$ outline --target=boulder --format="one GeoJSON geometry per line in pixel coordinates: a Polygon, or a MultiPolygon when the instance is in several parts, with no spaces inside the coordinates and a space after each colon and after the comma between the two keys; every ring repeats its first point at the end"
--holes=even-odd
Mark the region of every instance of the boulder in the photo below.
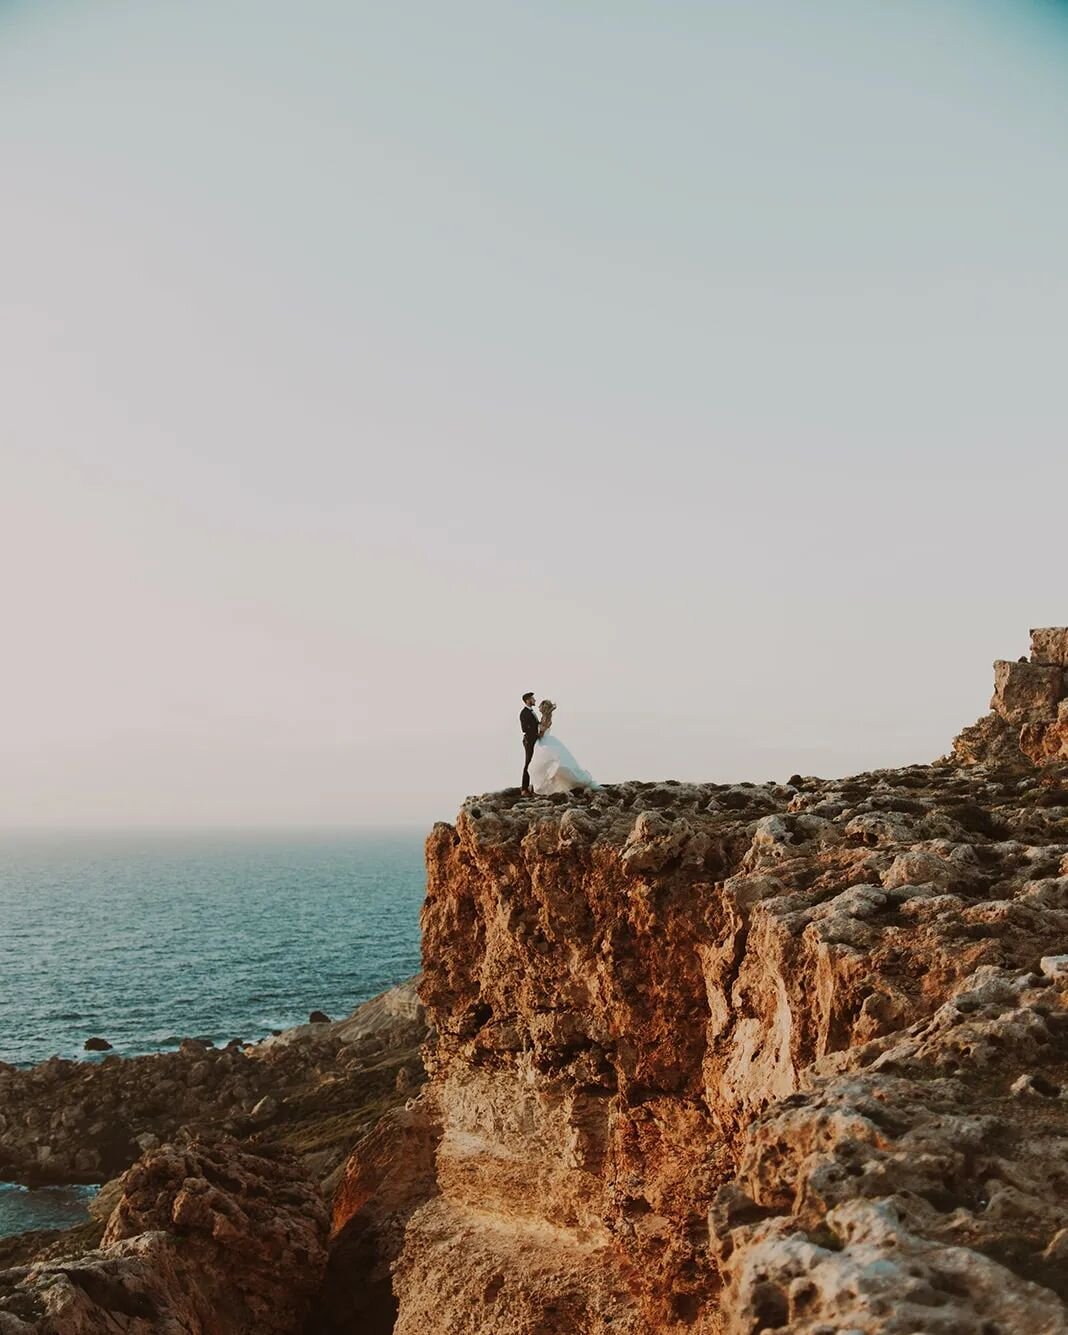
{"type": "Polygon", "coordinates": [[[90,1200],[88,1204],[88,1211],[91,1218],[106,1224],[123,1195],[124,1185],[123,1177],[118,1177],[103,1184],[98,1192],[90,1200]]]}
{"type": "Polygon", "coordinates": [[[106,1051],[112,1050],[113,1046],[109,1041],[102,1037],[98,1036],[93,1036],[86,1040],[84,1044],[84,1050],[93,1052],[106,1051]]]}
{"type": "Polygon", "coordinates": [[[1064,696],[1064,669],[1057,665],[1041,663],[999,660],[994,664],[995,686],[990,708],[1007,722],[1018,726],[1027,723],[1048,721],[1056,716],[1058,701],[1064,696]]]}
{"type": "Polygon", "coordinates": [[[336,1021],[329,1021],[329,1030],[321,1028],[322,1021],[315,1021],[283,1031],[279,1031],[262,1041],[259,1047],[266,1053],[311,1040],[317,1042],[334,1039],[347,1046],[359,1045],[372,1040],[380,1049],[397,1049],[419,1045],[426,1036],[427,1029],[425,1012],[418,994],[418,975],[361,1004],[351,1015],[336,1021]]]}
{"type": "Polygon", "coordinates": [[[1044,975],[1049,978],[1051,982],[1061,985],[1068,984],[1068,955],[1061,954],[1043,957],[1040,962],[1040,967],[1044,975]]]}
{"type": "Polygon", "coordinates": [[[413,1211],[434,1194],[434,1153],[439,1130],[425,1107],[417,1102],[386,1114],[359,1144],[344,1167],[334,1198],[330,1259],[324,1283],[309,1323],[309,1330],[329,1332],[357,1330],[375,1334],[392,1330],[396,1312],[391,1271],[403,1244],[405,1226],[413,1211]]]}

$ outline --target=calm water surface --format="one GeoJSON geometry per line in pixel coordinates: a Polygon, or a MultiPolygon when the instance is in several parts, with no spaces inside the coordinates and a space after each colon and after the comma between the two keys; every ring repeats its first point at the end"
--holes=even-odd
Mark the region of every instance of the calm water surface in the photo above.
{"type": "Polygon", "coordinates": [[[31,1190],[16,1184],[0,1182],[0,1238],[30,1231],[64,1229],[84,1222],[88,1217],[88,1203],[98,1189],[94,1186],[58,1186],[31,1190]]]}

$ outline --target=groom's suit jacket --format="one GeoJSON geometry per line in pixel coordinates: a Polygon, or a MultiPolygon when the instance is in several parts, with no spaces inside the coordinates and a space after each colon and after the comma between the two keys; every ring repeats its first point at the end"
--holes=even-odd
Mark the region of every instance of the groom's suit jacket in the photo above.
{"type": "Polygon", "coordinates": [[[539,735],[540,723],[537,715],[530,707],[524,706],[518,717],[523,731],[524,740],[537,740],[539,735]]]}

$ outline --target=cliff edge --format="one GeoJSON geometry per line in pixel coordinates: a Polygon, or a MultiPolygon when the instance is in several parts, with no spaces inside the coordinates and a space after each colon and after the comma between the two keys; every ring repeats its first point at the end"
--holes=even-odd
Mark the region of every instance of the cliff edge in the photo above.
{"type": "MultiPolygon", "coordinates": [[[[1068,1331],[1068,771],[1050,742],[1065,687],[1063,662],[1043,698],[1042,739],[1039,767],[1021,744],[939,762],[833,780],[796,776],[786,785],[632,783],[533,801],[512,792],[467,800],[454,825],[438,824],[428,839],[422,995],[435,1036],[426,1048],[427,1088],[352,1157],[334,1198],[334,1254],[358,1238],[361,1262],[392,1290],[363,1328],[407,1335],[646,1335],[650,1333],[1048,1335],[1068,1331]]],[[[345,1329],[344,1301],[319,1328],[345,1329]]]]}
{"type": "Polygon", "coordinates": [[[0,1169],[21,1177],[127,1170],[99,1195],[97,1223],[10,1257],[0,1277],[0,1332],[21,1335],[109,1332],[210,1335],[744,1335],[1068,1335],[1068,628],[1032,631],[1032,659],[996,663],[993,712],[962,733],[943,761],[833,780],[795,775],[786,784],[632,783],[531,800],[514,790],[467,800],[454,825],[437,824],[428,839],[421,1006],[409,986],[380,998],[338,1025],[310,1025],[246,1051],[187,1045],[171,1056],[0,1070],[0,1169]]]}

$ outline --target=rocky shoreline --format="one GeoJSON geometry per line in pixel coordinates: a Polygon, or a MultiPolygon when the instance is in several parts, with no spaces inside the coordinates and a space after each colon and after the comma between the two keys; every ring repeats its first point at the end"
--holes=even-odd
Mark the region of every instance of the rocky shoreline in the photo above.
{"type": "Polygon", "coordinates": [[[992,713],[962,734],[943,760],[833,780],[795,775],[786,784],[635,783],[529,801],[515,790],[467,800],[456,821],[429,834],[421,982],[378,999],[338,1026],[293,1031],[236,1056],[233,1049],[3,1073],[0,1145],[12,1172],[51,1174],[93,1162],[126,1170],[101,1196],[92,1227],[37,1241],[30,1255],[0,1254],[0,1335],[301,1332],[314,1335],[1068,1335],[1068,753],[1068,629],[1035,631],[1031,662],[998,663],[992,713]]]}
{"type": "Polygon", "coordinates": [[[89,1208],[90,1221],[73,1229],[0,1237],[0,1333],[82,1331],[104,1320],[121,1322],[115,1329],[216,1329],[208,1320],[226,1287],[226,1307],[235,1307],[233,1267],[240,1268],[241,1312],[226,1329],[294,1330],[321,1288],[327,1257],[329,1203],[337,1180],[356,1143],[391,1109],[400,1108],[419,1092],[424,1076],[420,1049],[428,1033],[415,978],[369,1001],[342,1021],[306,1024],[254,1044],[218,1049],[187,1039],[178,1051],[87,1063],[54,1058],[28,1069],[0,1066],[0,1178],[32,1185],[105,1181],[89,1208]],[[250,1247],[263,1273],[248,1265],[250,1247]]]}
{"type": "Polygon", "coordinates": [[[359,1124],[355,1111],[396,1092],[406,1094],[423,1080],[419,1048],[426,1032],[423,1013],[414,979],[359,1007],[350,1017],[336,1022],[306,1024],[256,1043],[218,1048],[189,1038],[175,1051],[125,1058],[113,1054],[91,1063],[53,1057],[29,1069],[0,1064],[0,1179],[34,1185],[102,1182],[117,1176],[142,1154],[183,1134],[188,1138],[208,1129],[255,1143],[278,1140],[300,1151],[314,1171],[324,1178],[343,1158],[347,1119],[359,1124]]]}

